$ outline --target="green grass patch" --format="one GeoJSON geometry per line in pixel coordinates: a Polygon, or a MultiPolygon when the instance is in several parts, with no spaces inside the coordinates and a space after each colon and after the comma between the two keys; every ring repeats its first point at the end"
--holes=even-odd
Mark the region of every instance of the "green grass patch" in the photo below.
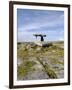
{"type": "Polygon", "coordinates": [[[17,52],[17,56],[23,58],[27,56],[28,55],[28,51],[26,50],[27,51],[23,50],[18,50],[17,52]]]}
{"type": "Polygon", "coordinates": [[[49,57],[51,63],[54,64],[60,64],[64,65],[64,62],[59,60],[55,57],[53,58],[54,57],[49,57]]]}
{"type": "Polygon", "coordinates": [[[43,62],[42,61],[38,59],[41,64],[43,65],[44,69],[44,70],[50,78],[55,78],[53,79],[57,78],[57,76],[54,70],[47,64],[43,64],[43,62]]]}
{"type": "Polygon", "coordinates": [[[46,63],[44,66],[44,68],[46,72],[50,78],[55,78],[53,79],[57,78],[57,76],[54,70],[50,68],[46,63]]]}
{"type": "Polygon", "coordinates": [[[33,61],[24,61],[22,65],[18,67],[17,71],[17,75],[20,77],[24,76],[30,71],[34,71],[34,69],[32,68],[36,63],[33,61]]]}

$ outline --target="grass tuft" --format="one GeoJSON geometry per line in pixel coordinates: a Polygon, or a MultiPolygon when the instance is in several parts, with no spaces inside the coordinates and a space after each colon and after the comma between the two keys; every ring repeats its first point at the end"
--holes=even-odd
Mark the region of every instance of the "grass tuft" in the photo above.
{"type": "Polygon", "coordinates": [[[54,70],[50,68],[46,63],[44,66],[44,68],[50,78],[57,78],[57,76],[54,70]]]}

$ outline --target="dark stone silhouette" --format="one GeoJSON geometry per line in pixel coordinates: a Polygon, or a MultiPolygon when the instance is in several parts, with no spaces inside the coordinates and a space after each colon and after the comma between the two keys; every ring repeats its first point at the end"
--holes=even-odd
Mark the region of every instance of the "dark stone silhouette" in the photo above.
{"type": "Polygon", "coordinates": [[[41,41],[44,41],[44,39],[42,35],[41,37],[41,41]]]}
{"type": "Polygon", "coordinates": [[[41,41],[44,41],[44,37],[46,37],[46,35],[38,34],[34,34],[35,37],[36,35],[36,39],[39,35],[41,37],[41,41]]]}

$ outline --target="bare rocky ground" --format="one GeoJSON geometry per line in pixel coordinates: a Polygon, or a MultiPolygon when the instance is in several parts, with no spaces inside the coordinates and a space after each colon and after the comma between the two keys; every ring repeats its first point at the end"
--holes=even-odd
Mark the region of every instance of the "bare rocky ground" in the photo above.
{"type": "Polygon", "coordinates": [[[18,55],[17,64],[17,79],[20,80],[35,80],[39,79],[37,80],[42,79],[51,79],[64,78],[64,42],[52,42],[52,45],[50,45],[46,47],[42,47],[37,45],[32,42],[26,42],[22,43],[18,43],[17,46],[17,57],[18,55]]]}

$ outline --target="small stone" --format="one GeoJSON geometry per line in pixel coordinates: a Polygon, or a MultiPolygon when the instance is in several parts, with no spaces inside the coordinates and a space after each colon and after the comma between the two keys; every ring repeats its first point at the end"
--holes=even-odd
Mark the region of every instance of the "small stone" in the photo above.
{"type": "Polygon", "coordinates": [[[39,47],[35,50],[38,51],[42,50],[41,49],[41,47],[39,47]]]}

